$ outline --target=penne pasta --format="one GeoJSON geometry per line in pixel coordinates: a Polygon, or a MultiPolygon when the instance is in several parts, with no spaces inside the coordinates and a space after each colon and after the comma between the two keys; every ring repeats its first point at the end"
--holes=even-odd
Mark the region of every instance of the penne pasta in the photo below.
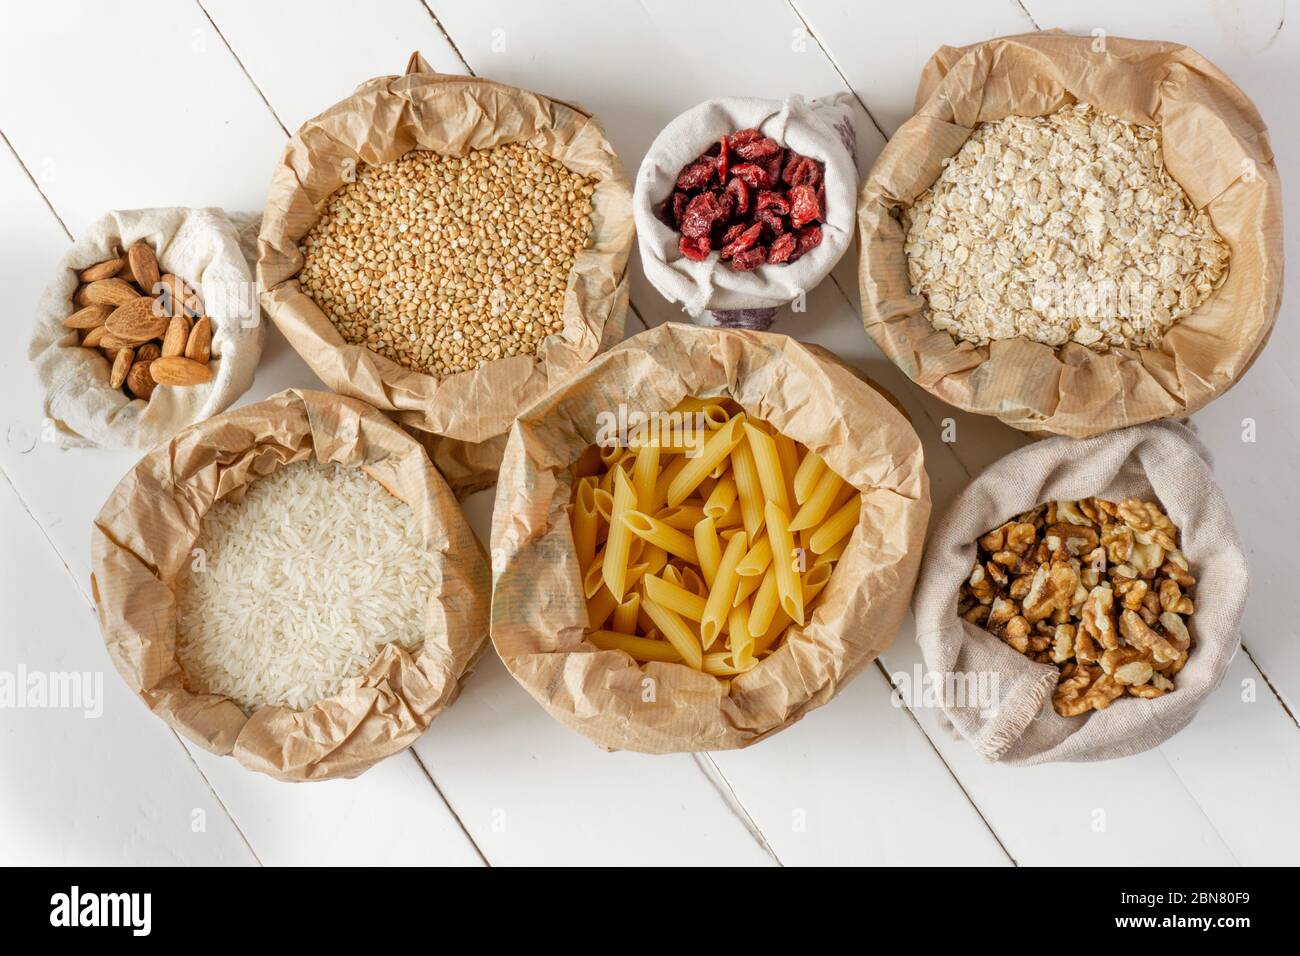
{"type": "Polygon", "coordinates": [[[625,634],[635,634],[640,607],[641,597],[640,593],[634,593],[627,596],[624,600],[616,606],[613,612],[612,629],[625,634]]]}
{"type": "Polygon", "coordinates": [[[703,652],[698,638],[679,615],[651,600],[645,599],[642,606],[656,627],[676,650],[686,664],[697,670],[702,669],[703,659],[703,652]]]}
{"type": "Polygon", "coordinates": [[[745,600],[731,609],[728,628],[728,647],[737,666],[746,666],[753,661],[753,636],[750,632],[749,613],[749,602],[745,600]]]}
{"type": "Polygon", "coordinates": [[[707,649],[722,632],[730,612],[740,578],[736,571],[737,566],[747,549],[747,536],[743,533],[738,533],[731,538],[723,555],[700,620],[700,633],[702,646],[707,649]]]}
{"type": "Polygon", "coordinates": [[[855,495],[813,530],[808,542],[808,549],[817,554],[821,554],[840,541],[848,537],[858,522],[861,505],[861,495],[855,495]]]}
{"type": "Polygon", "coordinates": [[[703,507],[698,505],[685,504],[672,508],[661,509],[654,517],[669,527],[677,530],[688,531],[693,530],[696,524],[704,518],[703,507]]]}
{"type": "Polygon", "coordinates": [[[624,597],[632,534],[624,518],[635,508],[635,490],[625,471],[617,468],[612,472],[616,475],[609,534],[602,563],[602,578],[617,603],[624,597]]]}
{"type": "MultiPolygon", "coordinates": [[[[692,563],[698,563],[698,557],[693,540],[681,531],[670,527],[654,517],[638,511],[628,511],[622,514],[622,524],[629,532],[650,544],[661,548],[669,553],[692,563]]],[[[614,534],[611,530],[611,541],[614,534]]]]}
{"type": "Polygon", "coordinates": [[[824,460],[816,453],[810,450],[805,455],[794,476],[794,484],[795,502],[799,505],[804,504],[811,495],[826,468],[824,460]]]}
{"type": "Polygon", "coordinates": [[[782,471],[776,444],[772,436],[747,421],[745,428],[748,443],[754,460],[762,494],[766,502],[776,503],[785,515],[792,514],[788,494],[788,487],[785,475],[782,471]]]}
{"type": "Polygon", "coordinates": [[[588,628],[601,628],[612,614],[618,602],[607,588],[602,587],[594,595],[587,599],[588,628]]]}
{"type": "Polygon", "coordinates": [[[706,584],[711,587],[721,558],[721,552],[712,518],[704,517],[694,528],[693,536],[700,567],[706,584]]]}
{"type": "Polygon", "coordinates": [[[842,479],[827,467],[822,473],[813,491],[790,522],[789,530],[794,531],[815,527],[821,523],[831,511],[836,497],[844,486],[842,479]]]}
{"type": "Polygon", "coordinates": [[[826,551],[818,555],[814,562],[814,567],[828,564],[832,564],[840,559],[849,542],[849,538],[845,537],[826,551]]]}
{"type": "Polygon", "coordinates": [[[639,503],[640,507],[648,513],[655,513],[663,508],[667,500],[668,489],[671,483],[686,465],[691,460],[684,456],[677,456],[666,466],[662,469],[656,483],[654,494],[649,503],[639,503]]]}
{"type": "Polygon", "coordinates": [[[705,514],[716,519],[724,517],[738,498],[734,475],[728,474],[718,480],[707,497],[703,509],[705,514]]]}
{"type": "Polygon", "coordinates": [[[643,448],[636,452],[632,473],[632,480],[637,499],[638,508],[648,504],[652,498],[659,474],[660,449],[652,446],[643,448]]]}
{"type": "Polygon", "coordinates": [[[601,650],[618,650],[626,652],[638,661],[673,663],[682,662],[682,656],[671,644],[665,641],[635,636],[608,630],[596,630],[586,636],[587,640],[601,650]]]}
{"type": "Polygon", "coordinates": [[[589,478],[583,478],[578,482],[572,520],[574,545],[579,567],[584,573],[591,567],[595,558],[600,521],[600,515],[595,501],[596,481],[589,478]]]}
{"type": "Polygon", "coordinates": [[[781,606],[792,619],[800,624],[804,624],[804,611],[803,592],[799,574],[794,565],[795,551],[793,538],[788,527],[788,517],[775,502],[768,501],[766,505],[766,523],[772,551],[772,566],[774,570],[781,606]]]}
{"type": "Polygon", "coordinates": [[[770,563],[772,556],[771,543],[769,538],[765,533],[745,555],[738,566],[738,572],[742,577],[762,576],[770,563]]]}
{"type": "Polygon", "coordinates": [[[760,585],[754,595],[751,605],[749,623],[751,634],[758,635],[766,633],[780,608],[780,603],[774,568],[770,566],[761,580],[760,585]]]}
{"type": "Polygon", "coordinates": [[[667,490],[667,503],[671,506],[680,505],[699,484],[741,441],[744,436],[744,415],[728,420],[720,429],[710,434],[701,453],[693,457],[686,458],[686,464],[673,479],[667,490]]]}
{"type": "Polygon", "coordinates": [[[704,672],[717,677],[737,676],[752,668],[754,664],[744,667],[739,667],[732,663],[729,651],[705,655],[703,665],[704,672]]]}
{"type": "Polygon", "coordinates": [[[774,431],[772,435],[786,485],[787,493],[787,500],[791,507],[786,513],[792,513],[796,500],[794,496],[794,479],[800,462],[797,444],[793,439],[779,432],[774,431]]]}
{"type": "Polygon", "coordinates": [[[706,601],[696,593],[682,586],[659,577],[648,576],[644,579],[645,597],[683,617],[698,622],[702,621],[706,608],[706,601]]]}
{"type": "Polygon", "coordinates": [[[751,541],[756,539],[764,523],[764,513],[761,484],[752,451],[747,443],[741,443],[736,446],[732,453],[732,470],[736,481],[741,515],[746,532],[751,541]]]}

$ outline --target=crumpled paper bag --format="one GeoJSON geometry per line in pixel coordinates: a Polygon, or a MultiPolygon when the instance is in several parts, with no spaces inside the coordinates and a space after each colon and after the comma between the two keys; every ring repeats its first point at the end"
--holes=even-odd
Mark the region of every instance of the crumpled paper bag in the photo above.
{"type": "Polygon", "coordinates": [[[356,776],[381,759],[406,748],[453,699],[487,638],[490,577],[483,551],[448,488],[417,442],[376,410],[357,400],[323,392],[294,389],[202,422],[148,453],[112,492],[92,527],[92,583],[99,621],[111,659],[126,682],[156,714],[189,739],[213,753],[233,756],[244,766],[289,782],[356,776]],[[248,716],[228,697],[186,691],[175,654],[176,606],[172,588],[199,533],[201,519],[216,501],[242,495],[244,486],[285,464],[311,458],[362,468],[414,509],[426,547],[440,556],[434,571],[439,577],[424,644],[415,654],[388,643],[361,677],[302,712],[270,705],[248,716]]]}
{"type": "Polygon", "coordinates": [[[1004,457],[977,476],[932,531],[914,600],[917,637],[929,673],[998,674],[998,700],[988,715],[973,707],[944,706],[944,715],[986,760],[1017,764],[1108,759],[1135,754],[1159,745],[1189,723],[1210,693],[1220,684],[1240,643],[1239,630],[1248,588],[1248,565],[1226,500],[1214,481],[1209,455],[1189,428],[1174,422],[1158,422],[1081,440],[1059,437],[1036,442],[1004,457]],[[1173,691],[1153,700],[1123,697],[1104,710],[1069,718],[1058,716],[1050,700],[1058,682],[1057,667],[1033,662],[981,628],[957,617],[958,591],[972,570],[977,537],[1048,500],[1074,500],[1095,496],[1117,501],[1129,497],[1156,498],[1181,532],[1181,547],[1197,580],[1195,610],[1187,622],[1195,643],[1173,691]]]}
{"type": "Polygon", "coordinates": [[[766,330],[771,325],[776,309],[814,289],[845,253],[853,239],[858,176],[851,93],[807,101],[796,95],[784,101],[734,97],[708,100],[679,115],[654,139],[637,173],[633,203],[642,262],[647,278],[669,301],[677,302],[695,322],[705,325],[766,330]],[[661,220],[656,212],[672,193],[680,170],[728,133],[753,127],[789,148],[824,163],[828,220],[822,224],[823,242],[794,263],[761,267],[751,272],[734,271],[714,253],[703,261],[692,261],[679,252],[679,233],[661,220]]]}
{"type": "Polygon", "coordinates": [[[553,717],[604,747],[656,753],[734,749],[747,746],[789,725],[832,698],[840,687],[889,646],[906,611],[919,560],[931,503],[921,444],[910,424],[887,397],[826,351],[776,334],[713,329],[671,323],[633,337],[521,415],[511,431],[499,480],[492,527],[494,579],[492,629],[493,645],[512,674],[553,717]],[[752,670],[727,682],[678,664],[638,663],[620,651],[601,651],[582,640],[587,615],[570,525],[571,466],[597,438],[599,413],[616,412],[620,403],[643,413],[670,409],[685,397],[725,395],[826,458],[829,466],[864,493],[860,523],[807,625],[793,627],[777,651],[752,670]]]}
{"type": "Polygon", "coordinates": [[[628,301],[625,268],[633,237],[630,190],[617,156],[594,116],[534,93],[479,78],[436,74],[414,53],[405,75],[380,77],[363,83],[352,95],[303,125],[288,143],[271,181],[259,243],[258,273],[264,309],[327,387],[370,403],[409,427],[476,444],[505,433],[517,412],[590,361],[599,352],[622,339],[628,301]],[[508,357],[440,379],[404,367],[361,346],[346,344],[326,315],[301,289],[297,277],[304,261],[297,244],[318,220],[320,210],[358,162],[381,165],[418,148],[462,157],[470,151],[513,142],[527,142],[577,172],[600,180],[593,196],[593,230],[589,247],[578,255],[565,294],[563,332],[548,337],[537,355],[508,357]]]}
{"type": "Polygon", "coordinates": [[[1283,267],[1281,187],[1265,124],[1250,100],[1228,77],[1190,48],[1176,43],[1038,33],[995,39],[963,49],[941,48],[923,70],[914,115],[900,128],[881,153],[860,194],[858,213],[862,247],[859,271],[864,325],[883,351],[917,383],[951,405],[997,418],[1021,430],[1083,437],[1151,420],[1188,415],[1225,391],[1244,374],[1266,343],[1280,305],[1283,267]],[[978,123],[1011,115],[1044,116],[1074,102],[1085,102],[1128,121],[1161,128],[1166,166],[1196,206],[1206,209],[1231,250],[1227,279],[1211,299],[1171,326],[1158,350],[1113,349],[1102,354],[1072,342],[1058,350],[1021,338],[979,347],[935,330],[923,314],[924,297],[911,294],[899,212],[929,188],[978,123]]]}
{"type": "Polygon", "coordinates": [[[227,213],[220,209],[159,208],[109,212],[85,231],[63,256],[55,278],[42,294],[28,354],[44,393],[44,414],[52,422],[60,443],[68,447],[149,448],[191,424],[227,408],[252,384],[264,337],[244,238],[260,221],[256,214],[227,213]],[[76,309],[71,298],[80,284],[78,272],[124,251],[141,238],[154,248],[162,272],[176,274],[198,291],[212,324],[212,382],[190,386],[158,386],[148,400],[130,398],[109,386],[110,363],[99,351],[77,347],[77,334],[61,324],[76,309]]]}

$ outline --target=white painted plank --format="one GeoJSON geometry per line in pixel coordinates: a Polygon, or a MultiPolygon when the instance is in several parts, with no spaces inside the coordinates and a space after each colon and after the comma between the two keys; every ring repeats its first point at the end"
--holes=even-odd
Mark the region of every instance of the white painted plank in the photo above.
{"type": "Polygon", "coordinates": [[[0,604],[6,611],[0,642],[0,683],[10,688],[0,696],[0,766],[4,766],[4,783],[0,787],[0,863],[7,865],[251,865],[258,861],[175,736],[125,688],[104,651],[95,619],[36,523],[24,509],[12,486],[0,475],[0,604]],[[45,686],[57,675],[75,675],[88,696],[62,699],[79,707],[19,707],[9,695],[19,678],[45,686]]]}
{"type": "Polygon", "coordinates": [[[11,93],[0,99],[0,127],[74,234],[109,209],[155,206],[218,206],[229,209],[260,209],[273,163],[283,141],[283,134],[197,5],[141,0],[129,5],[55,0],[26,7],[23,28],[0,31],[0,78],[11,93]]]}

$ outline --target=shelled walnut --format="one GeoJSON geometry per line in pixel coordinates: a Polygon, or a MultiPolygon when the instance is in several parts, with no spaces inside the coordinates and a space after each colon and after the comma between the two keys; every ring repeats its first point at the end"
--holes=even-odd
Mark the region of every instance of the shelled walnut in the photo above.
{"type": "Polygon", "coordinates": [[[1179,531],[1156,502],[1130,499],[1118,503],[1099,498],[1046,503],[981,536],[977,542],[977,560],[960,591],[958,613],[967,621],[979,625],[1034,661],[1057,666],[1061,676],[1052,701],[1058,714],[1069,717],[1105,708],[1123,695],[1153,699],[1175,689],[1174,677],[1185,664],[1194,641],[1185,620],[1194,612],[1196,581],[1179,546],[1179,531]]]}

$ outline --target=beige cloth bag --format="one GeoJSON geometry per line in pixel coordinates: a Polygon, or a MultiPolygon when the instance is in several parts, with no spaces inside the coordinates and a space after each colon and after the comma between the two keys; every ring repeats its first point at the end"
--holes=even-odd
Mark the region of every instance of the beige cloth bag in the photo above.
{"type": "Polygon", "coordinates": [[[966,410],[994,416],[1019,429],[1081,437],[1160,418],[1185,416],[1225,391],[1245,373],[1266,342],[1280,305],[1283,265],[1281,188],[1265,124],[1250,101],[1224,74],[1193,50],[1175,43],[1037,33],[996,39],[963,49],[940,48],[922,72],[914,116],[901,127],[881,153],[859,197],[858,218],[863,243],[859,270],[864,326],[886,354],[917,383],[945,401],[966,410]],[[1078,100],[1130,121],[1161,128],[1166,167],[1198,207],[1207,208],[1215,226],[1232,248],[1228,276],[1216,295],[1171,327],[1158,350],[1113,349],[1101,354],[1073,342],[1058,350],[1023,339],[1000,341],[982,349],[935,330],[923,315],[924,297],[911,295],[899,213],[935,182],[945,161],[959,150],[976,124],[1013,115],[1044,116],[1078,100]]]}
{"type": "Polygon", "coordinates": [[[590,361],[599,352],[622,339],[628,301],[625,268],[633,237],[630,190],[620,162],[595,118],[579,109],[533,93],[479,78],[438,75],[415,53],[405,75],[380,77],[361,84],[354,94],[303,125],[288,144],[272,178],[259,243],[258,275],[264,309],[328,388],[361,399],[394,416],[402,424],[461,441],[478,443],[504,433],[519,410],[590,361]],[[472,150],[525,141],[577,172],[600,180],[593,197],[593,231],[589,248],[578,255],[565,295],[563,331],[546,339],[538,355],[508,357],[441,379],[405,368],[361,346],[346,344],[326,315],[300,288],[297,276],[304,262],[297,243],[318,220],[320,209],[358,162],[377,164],[393,161],[415,148],[460,156],[472,150]]]}
{"type": "Polygon", "coordinates": [[[406,748],[453,699],[487,638],[490,577],[483,551],[448,488],[419,445],[378,411],[356,400],[322,392],[291,390],[205,421],[148,453],[112,492],[92,527],[92,583],[99,621],[113,664],[146,705],[186,737],[215,754],[232,755],[244,766],[286,781],[354,777],[381,759],[406,748]],[[242,495],[244,486],[282,465],[312,457],[319,461],[361,467],[414,509],[428,550],[438,553],[439,586],[428,611],[429,628],[423,647],[413,655],[395,644],[386,644],[370,668],[335,694],[302,711],[267,706],[247,717],[231,698],[187,691],[175,653],[175,601],[172,589],[198,535],[202,517],[217,500],[242,495]]]}
{"type": "Polygon", "coordinates": [[[975,478],[933,529],[913,602],[918,638],[928,672],[940,675],[998,674],[998,700],[991,714],[982,714],[978,707],[944,707],[944,714],[985,759],[1013,764],[1098,760],[1132,755],[1159,745],[1189,723],[1210,693],[1220,684],[1237,649],[1248,583],[1247,562],[1226,500],[1214,481],[1208,452],[1185,425],[1163,421],[1084,440],[1057,438],[1040,441],[1007,455],[975,478]],[[1181,532],[1182,549],[1196,578],[1196,609],[1187,622],[1196,642],[1172,692],[1156,699],[1122,698],[1106,709],[1067,719],[1057,715],[1050,700],[1059,678],[1056,667],[1033,662],[981,628],[957,617],[958,590],[971,571],[978,536],[1048,500],[1073,500],[1093,496],[1117,499],[1155,496],[1181,532]]]}
{"type": "Polygon", "coordinates": [[[633,337],[521,415],[511,431],[498,485],[492,532],[494,579],[492,630],[493,645],[513,675],[553,717],[604,747],[655,753],[733,749],[747,746],[789,725],[832,698],[842,685],[889,646],[906,611],[931,505],[920,440],[888,397],[824,350],[779,335],[668,324],[633,337]],[[597,438],[599,413],[616,412],[620,403],[640,412],[668,411],[684,397],[725,395],[825,457],[830,467],[863,492],[862,519],[806,627],[793,627],[778,650],[753,670],[727,682],[677,664],[638,664],[623,652],[598,650],[582,640],[587,614],[570,524],[571,466],[597,438]]]}
{"type": "Polygon", "coordinates": [[[44,410],[62,445],[146,449],[170,437],[183,428],[227,408],[252,384],[264,337],[248,258],[260,219],[254,214],[228,214],[219,209],[158,208],[109,212],[90,227],[71,245],[40,302],[28,353],[44,394],[44,410]],[[214,379],[207,384],[183,387],[158,386],[148,401],[131,398],[109,385],[110,363],[97,351],[77,347],[76,333],[60,324],[76,309],[71,300],[79,284],[78,272],[112,257],[142,238],[155,249],[162,271],[175,274],[197,289],[213,325],[211,348],[214,379]]]}

